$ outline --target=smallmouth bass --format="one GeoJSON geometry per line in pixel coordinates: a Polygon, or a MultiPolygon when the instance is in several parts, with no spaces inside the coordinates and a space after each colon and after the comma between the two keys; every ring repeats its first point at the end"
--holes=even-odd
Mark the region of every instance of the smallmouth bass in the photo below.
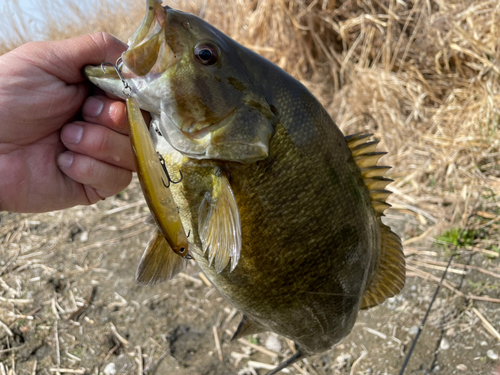
{"type": "MultiPolygon", "coordinates": [[[[325,351],[341,341],[351,330],[360,309],[377,305],[402,290],[405,277],[405,264],[400,240],[381,220],[389,193],[384,187],[392,181],[383,177],[389,167],[377,166],[377,161],[384,153],[376,151],[377,141],[369,141],[369,135],[357,134],[345,137],[320,103],[304,86],[277,66],[236,42],[196,16],[165,7],[155,0],[147,0],[145,18],[122,56],[121,70],[141,108],[151,113],[150,136],[170,170],[182,170],[184,179],[171,188],[184,227],[191,231],[190,248],[202,270],[221,294],[244,315],[234,338],[265,331],[272,331],[291,339],[298,345],[299,351],[271,374],[305,356],[325,351]]],[[[93,83],[106,91],[124,98],[121,81],[113,69],[102,70],[98,67],[86,67],[86,74],[93,83]]],[[[152,282],[169,278],[151,273],[152,282]]]]}

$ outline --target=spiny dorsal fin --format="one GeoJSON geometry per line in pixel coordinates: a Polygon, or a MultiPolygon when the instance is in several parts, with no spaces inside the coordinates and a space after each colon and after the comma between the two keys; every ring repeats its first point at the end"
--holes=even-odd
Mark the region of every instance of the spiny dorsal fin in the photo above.
{"type": "Polygon", "coordinates": [[[380,166],[374,165],[365,168],[361,168],[362,177],[365,179],[375,177],[383,177],[388,170],[392,168],[388,166],[380,166]]]}
{"type": "Polygon", "coordinates": [[[350,148],[352,148],[357,147],[357,146],[366,142],[365,140],[373,135],[372,133],[365,134],[361,133],[356,133],[354,134],[345,136],[345,139],[348,143],[350,148]]]}
{"type": "Polygon", "coordinates": [[[377,152],[376,147],[379,141],[368,141],[372,134],[366,134],[358,133],[344,137],[348,145],[358,166],[360,167],[362,176],[366,186],[369,190],[372,203],[375,211],[378,217],[382,216],[384,211],[390,206],[386,201],[391,192],[384,188],[393,180],[382,177],[390,167],[386,166],[380,166],[376,165],[379,159],[387,153],[383,152],[377,152]]]}
{"type": "Polygon", "coordinates": [[[232,341],[236,340],[243,337],[254,334],[264,332],[267,330],[260,325],[261,324],[256,323],[251,320],[245,315],[243,315],[242,319],[239,324],[231,340],[232,341]]]}
{"type": "Polygon", "coordinates": [[[382,223],[381,217],[386,209],[390,207],[386,201],[391,192],[384,189],[392,180],[383,177],[390,167],[375,165],[385,153],[376,151],[377,141],[367,141],[372,134],[364,134],[358,133],[345,138],[356,162],[361,170],[362,177],[369,191],[373,207],[378,219],[381,235],[381,252],[378,267],[363,296],[360,308],[368,308],[380,304],[386,299],[395,295],[403,288],[405,281],[405,262],[401,240],[390,228],[382,223]]]}
{"type": "Polygon", "coordinates": [[[382,223],[379,218],[379,225],[381,229],[381,254],[378,267],[368,287],[363,296],[360,308],[364,309],[378,305],[387,299],[399,293],[405,284],[405,260],[401,240],[396,234],[392,232],[390,228],[382,223]]]}

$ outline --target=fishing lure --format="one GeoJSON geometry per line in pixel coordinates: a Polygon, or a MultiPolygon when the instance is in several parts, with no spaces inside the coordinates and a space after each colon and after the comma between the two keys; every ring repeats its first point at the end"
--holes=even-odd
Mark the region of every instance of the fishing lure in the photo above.
{"type": "Polygon", "coordinates": [[[182,177],[177,181],[173,181],[169,175],[163,157],[157,153],[150,137],[149,131],[141,112],[136,99],[131,96],[132,90],[116,65],[109,63],[104,63],[100,66],[109,65],[114,67],[124,86],[122,91],[126,96],[126,107],[129,126],[130,140],[134,155],[134,160],[141,188],[151,213],[152,217],[158,228],[157,232],[148,245],[139,265],[136,276],[136,281],[140,284],[153,284],[170,279],[183,270],[187,265],[187,260],[194,259],[189,253],[189,246],[186,234],[180,218],[179,211],[169,187],[171,183],[181,183],[182,177]]]}

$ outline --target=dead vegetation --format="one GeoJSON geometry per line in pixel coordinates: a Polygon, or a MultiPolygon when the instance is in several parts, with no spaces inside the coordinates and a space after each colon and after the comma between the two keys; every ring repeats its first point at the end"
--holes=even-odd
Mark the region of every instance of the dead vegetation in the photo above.
{"type": "MultiPolygon", "coordinates": [[[[441,364],[441,373],[482,373],[494,364],[499,342],[498,284],[500,164],[499,105],[500,94],[499,75],[500,6],[497,1],[389,0],[234,0],[222,6],[216,0],[176,1],[168,5],[199,15],[235,39],[265,56],[304,82],[322,102],[345,133],[372,132],[389,153],[382,161],[395,168],[390,171],[393,209],[387,217],[403,237],[408,261],[409,284],[403,297],[362,315],[351,337],[333,354],[296,365],[293,374],[365,374],[369,370],[396,373],[413,335],[412,330],[419,323],[445,265],[444,255],[449,255],[455,242],[461,245],[429,325],[429,347],[416,354],[417,365],[434,356],[430,370],[441,364]],[[388,364],[376,364],[374,347],[384,347],[388,364]],[[476,212],[464,238],[458,235],[470,212],[476,212]],[[447,246],[428,246],[430,237],[447,246]],[[447,355],[450,344],[460,359],[447,355]],[[470,351],[472,360],[460,362],[470,351]]],[[[149,231],[142,224],[146,210],[135,185],[129,189],[131,196],[116,197],[95,207],[38,215],[0,214],[0,374],[29,373],[100,373],[113,361],[123,373],[144,372],[165,354],[176,348],[175,337],[203,338],[204,361],[212,365],[210,374],[236,373],[253,374],[294,351],[287,341],[260,334],[261,342],[244,342],[240,349],[227,342],[237,320],[229,307],[223,312],[212,287],[202,284],[195,269],[168,286],[180,290],[181,298],[166,294],[161,288],[138,291],[132,287],[133,271],[149,231]],[[162,322],[163,336],[154,330],[154,308],[144,312],[144,306],[163,306],[168,301],[168,322],[162,322]],[[136,313],[151,320],[143,332],[135,332],[128,326],[136,313]],[[172,324],[193,324],[203,333],[172,331],[172,324]],[[90,331],[93,324],[103,324],[105,333],[90,331]],[[101,287],[94,301],[90,284],[101,287]],[[202,329],[197,321],[207,321],[208,328],[202,329]],[[42,352],[51,349],[49,357],[42,352]]],[[[23,11],[15,1],[6,5],[1,30],[10,29],[9,40],[0,41],[0,54],[30,40],[53,40],[103,30],[126,41],[143,17],[143,1],[127,0],[116,3],[91,0],[83,4],[59,1],[41,7],[47,22],[42,30],[23,22],[23,11]]],[[[172,352],[177,361],[164,366],[178,374],[194,374],[197,367],[191,359],[172,352]]]]}

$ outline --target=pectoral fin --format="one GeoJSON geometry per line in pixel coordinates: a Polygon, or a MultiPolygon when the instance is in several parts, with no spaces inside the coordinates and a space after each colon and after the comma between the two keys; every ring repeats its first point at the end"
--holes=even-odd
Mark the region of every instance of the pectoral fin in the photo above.
{"type": "Polygon", "coordinates": [[[161,233],[157,230],[149,242],[139,264],[136,274],[136,283],[140,285],[153,285],[161,282],[170,280],[187,267],[188,260],[176,254],[172,249],[161,233]]]}
{"type": "Polygon", "coordinates": [[[213,188],[211,192],[206,192],[199,209],[198,228],[199,234],[202,242],[203,252],[209,251],[208,259],[210,266],[215,259],[215,268],[217,273],[221,273],[232,258],[231,267],[232,272],[237,264],[240,256],[241,248],[241,225],[239,212],[235,198],[228,180],[224,173],[222,172],[213,175],[213,188]]]}

